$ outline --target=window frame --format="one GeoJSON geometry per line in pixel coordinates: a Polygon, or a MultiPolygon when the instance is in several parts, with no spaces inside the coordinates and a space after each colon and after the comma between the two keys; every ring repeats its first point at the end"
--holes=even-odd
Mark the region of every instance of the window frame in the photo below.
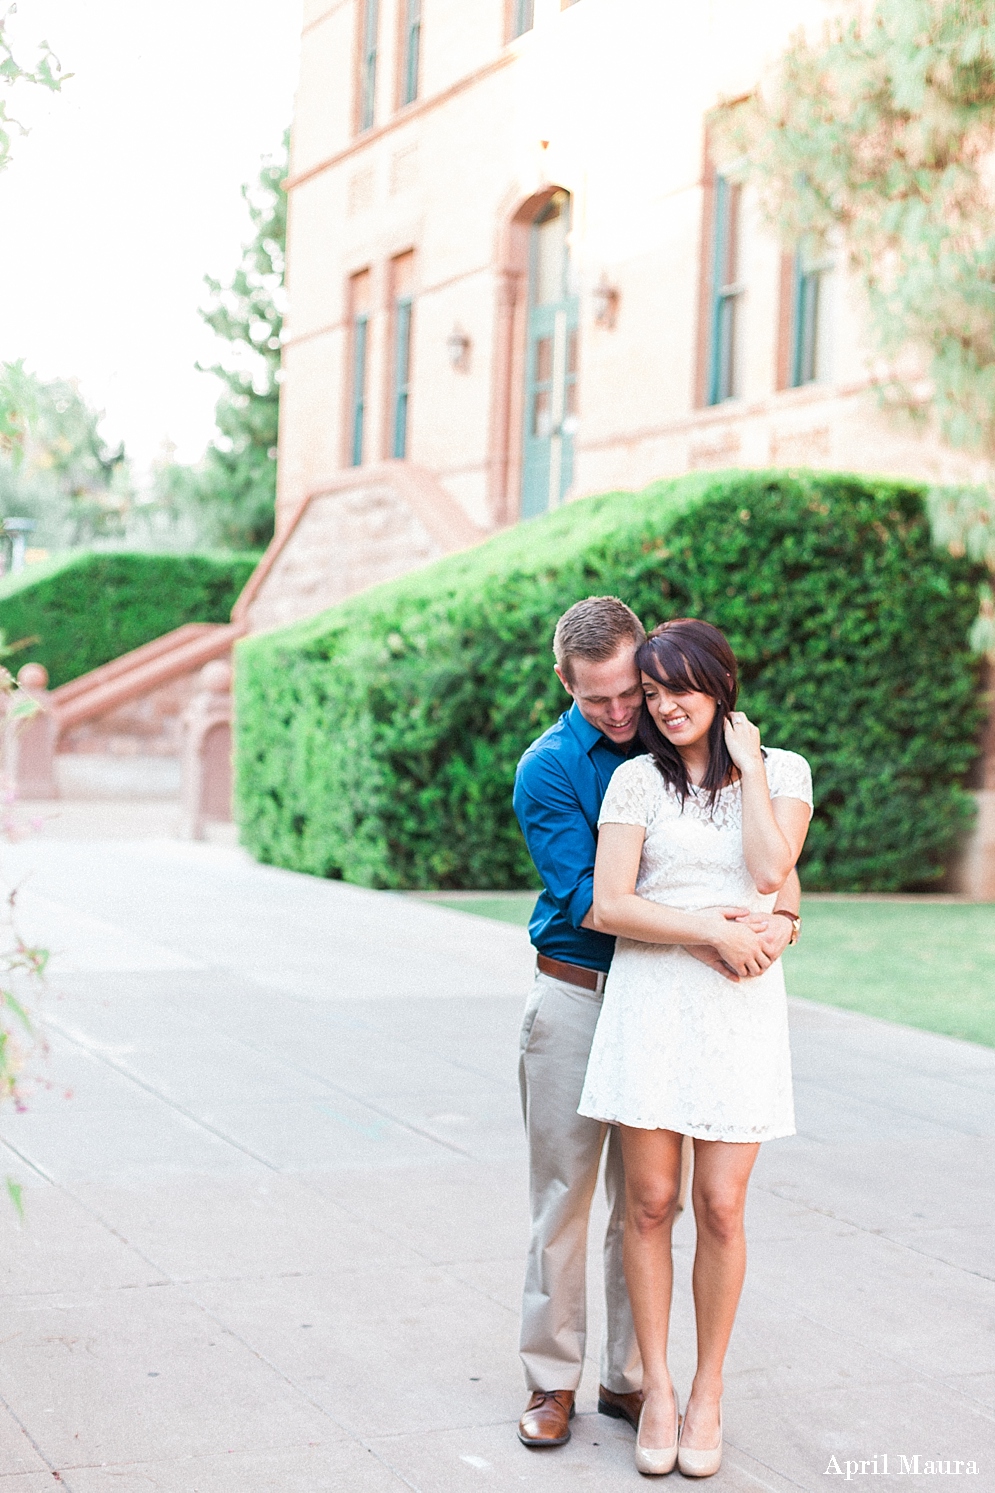
{"type": "Polygon", "coordinates": [[[416,249],[410,248],[390,258],[387,285],[388,333],[388,347],[383,396],[383,433],[381,448],[385,457],[400,460],[407,459],[410,446],[410,418],[412,383],[414,316],[414,303],[416,299],[416,249]]]}
{"type": "Polygon", "coordinates": [[[801,253],[795,255],[794,273],[793,326],[791,360],[791,386],[796,388],[817,381],[819,318],[822,269],[807,270],[803,269],[801,253]]]}
{"type": "Polygon", "coordinates": [[[369,399],[368,394],[371,325],[373,312],[372,297],[372,268],[368,266],[349,275],[347,287],[347,322],[345,405],[346,425],[343,433],[344,465],[348,467],[362,467],[366,453],[369,399]]]}
{"type": "Polygon", "coordinates": [[[370,311],[362,311],[354,314],[351,328],[350,415],[349,446],[351,467],[363,466],[367,404],[366,390],[368,363],[370,311]]]}
{"type": "Polygon", "coordinates": [[[391,414],[391,453],[394,459],[406,460],[408,447],[413,313],[414,294],[408,291],[395,299],[393,309],[393,356],[391,414]]]}
{"type": "Polygon", "coordinates": [[[415,102],[419,96],[422,22],[422,0],[400,0],[399,15],[401,26],[400,43],[398,51],[399,61],[397,101],[398,108],[403,108],[415,102]]]}
{"type": "Polygon", "coordinates": [[[361,0],[357,61],[357,133],[363,133],[374,127],[376,119],[376,90],[379,49],[380,0],[361,0]]]}
{"type": "Polygon", "coordinates": [[[826,332],[826,282],[834,267],[831,257],[807,261],[803,249],[799,248],[794,255],[792,266],[791,334],[788,387],[796,388],[825,381],[825,369],[820,370],[826,351],[824,339],[826,332]]]}
{"type": "Polygon", "coordinates": [[[739,276],[739,237],[742,203],[742,186],[717,171],[714,176],[711,233],[711,266],[708,358],[704,393],[706,406],[713,407],[739,397],[736,388],[737,358],[737,325],[742,319],[740,307],[745,287],[739,276]]]}
{"type": "Polygon", "coordinates": [[[509,40],[515,40],[534,29],[535,19],[535,0],[510,0],[509,7],[509,40]]]}

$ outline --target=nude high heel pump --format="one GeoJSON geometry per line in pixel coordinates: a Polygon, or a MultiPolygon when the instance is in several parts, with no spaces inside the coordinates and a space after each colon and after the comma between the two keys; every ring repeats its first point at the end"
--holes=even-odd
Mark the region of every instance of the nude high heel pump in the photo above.
{"type": "Polygon", "coordinates": [[[721,1467],[723,1451],[722,1411],[719,1407],[719,1438],[717,1446],[711,1449],[697,1449],[684,1447],[679,1438],[676,1461],[680,1472],[688,1477],[707,1477],[716,1474],[721,1467]]]}
{"type": "Polygon", "coordinates": [[[674,1393],[675,1427],[675,1437],[673,1446],[661,1449],[650,1449],[640,1443],[641,1428],[645,1405],[640,1412],[635,1445],[635,1466],[641,1474],[655,1476],[666,1475],[672,1471],[677,1462],[680,1428],[680,1416],[677,1398],[674,1393]]]}

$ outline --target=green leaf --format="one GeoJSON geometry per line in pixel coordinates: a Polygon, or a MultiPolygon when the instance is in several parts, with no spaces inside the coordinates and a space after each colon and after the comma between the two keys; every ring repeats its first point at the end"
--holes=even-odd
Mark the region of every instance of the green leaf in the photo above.
{"type": "Polygon", "coordinates": [[[0,1004],[11,1010],[28,1033],[33,1033],[33,1025],[29,1015],[21,1004],[10,991],[0,989],[0,1004]]]}
{"type": "Polygon", "coordinates": [[[6,1188],[8,1196],[19,1217],[23,1222],[25,1215],[23,1200],[23,1186],[8,1175],[6,1179],[6,1188]]]}

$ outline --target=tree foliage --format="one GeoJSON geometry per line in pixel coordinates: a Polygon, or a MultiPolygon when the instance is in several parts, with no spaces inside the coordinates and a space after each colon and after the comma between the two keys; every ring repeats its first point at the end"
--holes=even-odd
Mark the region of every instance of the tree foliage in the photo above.
{"type": "MultiPolygon", "coordinates": [[[[25,128],[9,114],[3,90],[12,90],[16,85],[33,84],[57,93],[72,74],[62,74],[60,63],[46,41],[38,43],[38,57],[34,67],[25,67],[16,56],[9,32],[9,19],[17,10],[16,4],[9,4],[5,10],[0,10],[0,172],[10,164],[13,134],[26,134],[25,128]]],[[[20,381],[8,366],[7,370],[0,369],[0,457],[15,457],[23,431],[20,381]]]]}
{"type": "MultiPolygon", "coordinates": [[[[26,67],[17,59],[9,35],[9,19],[17,10],[16,4],[10,4],[0,15],[0,81],[8,90],[18,84],[34,84],[55,92],[60,91],[62,84],[73,74],[61,74],[61,64],[45,40],[38,44],[38,57],[33,67],[26,67]]],[[[5,98],[0,94],[0,172],[9,164],[13,134],[26,134],[24,127],[8,113],[5,98]]]]}
{"type": "MultiPolygon", "coordinates": [[[[842,248],[868,299],[870,328],[881,352],[892,362],[907,352],[931,381],[930,407],[950,443],[995,458],[995,180],[991,165],[995,136],[995,0],[879,0],[829,24],[817,42],[797,34],[761,93],[730,114],[730,132],[747,177],[757,186],[766,217],[792,245],[809,240],[842,248]]],[[[894,381],[891,388],[908,406],[922,408],[922,399],[894,381]]]]}
{"type": "Polygon", "coordinates": [[[218,433],[198,466],[185,467],[163,462],[156,475],[157,503],[177,515],[191,515],[200,540],[234,549],[261,548],[272,536],[274,523],[286,218],[286,197],[282,184],[287,172],[288,136],[279,159],[264,163],[257,181],[242,188],[254,230],[235,275],[227,285],[205,276],[211,302],[200,314],[227,347],[220,361],[208,369],[226,385],[214,412],[218,433]]]}
{"type": "MultiPolygon", "coordinates": [[[[198,554],[157,554],[144,552],[80,550],[29,566],[0,581],[0,628],[6,639],[32,638],[29,658],[46,666],[53,689],[187,623],[227,623],[232,608],[254,567],[255,557],[248,555],[198,554]]],[[[0,668],[0,700],[3,676],[0,668]]]]}
{"type": "Polygon", "coordinates": [[[25,369],[23,360],[0,365],[0,517],[25,516],[37,521],[36,543],[52,548],[67,548],[122,535],[131,501],[130,475],[123,445],[111,449],[99,434],[100,413],[89,406],[73,381],[61,379],[45,381],[25,369]]]}

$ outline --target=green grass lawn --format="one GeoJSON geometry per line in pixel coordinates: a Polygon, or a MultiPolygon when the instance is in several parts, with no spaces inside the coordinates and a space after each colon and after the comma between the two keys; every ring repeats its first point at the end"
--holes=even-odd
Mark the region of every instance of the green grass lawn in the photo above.
{"type": "MultiPolygon", "coordinates": [[[[805,899],[802,941],[783,956],[789,994],[995,1047],[995,904],[937,904],[805,899]]],[[[437,899],[455,910],[526,925],[535,901],[534,893],[493,896],[437,899]]]]}

